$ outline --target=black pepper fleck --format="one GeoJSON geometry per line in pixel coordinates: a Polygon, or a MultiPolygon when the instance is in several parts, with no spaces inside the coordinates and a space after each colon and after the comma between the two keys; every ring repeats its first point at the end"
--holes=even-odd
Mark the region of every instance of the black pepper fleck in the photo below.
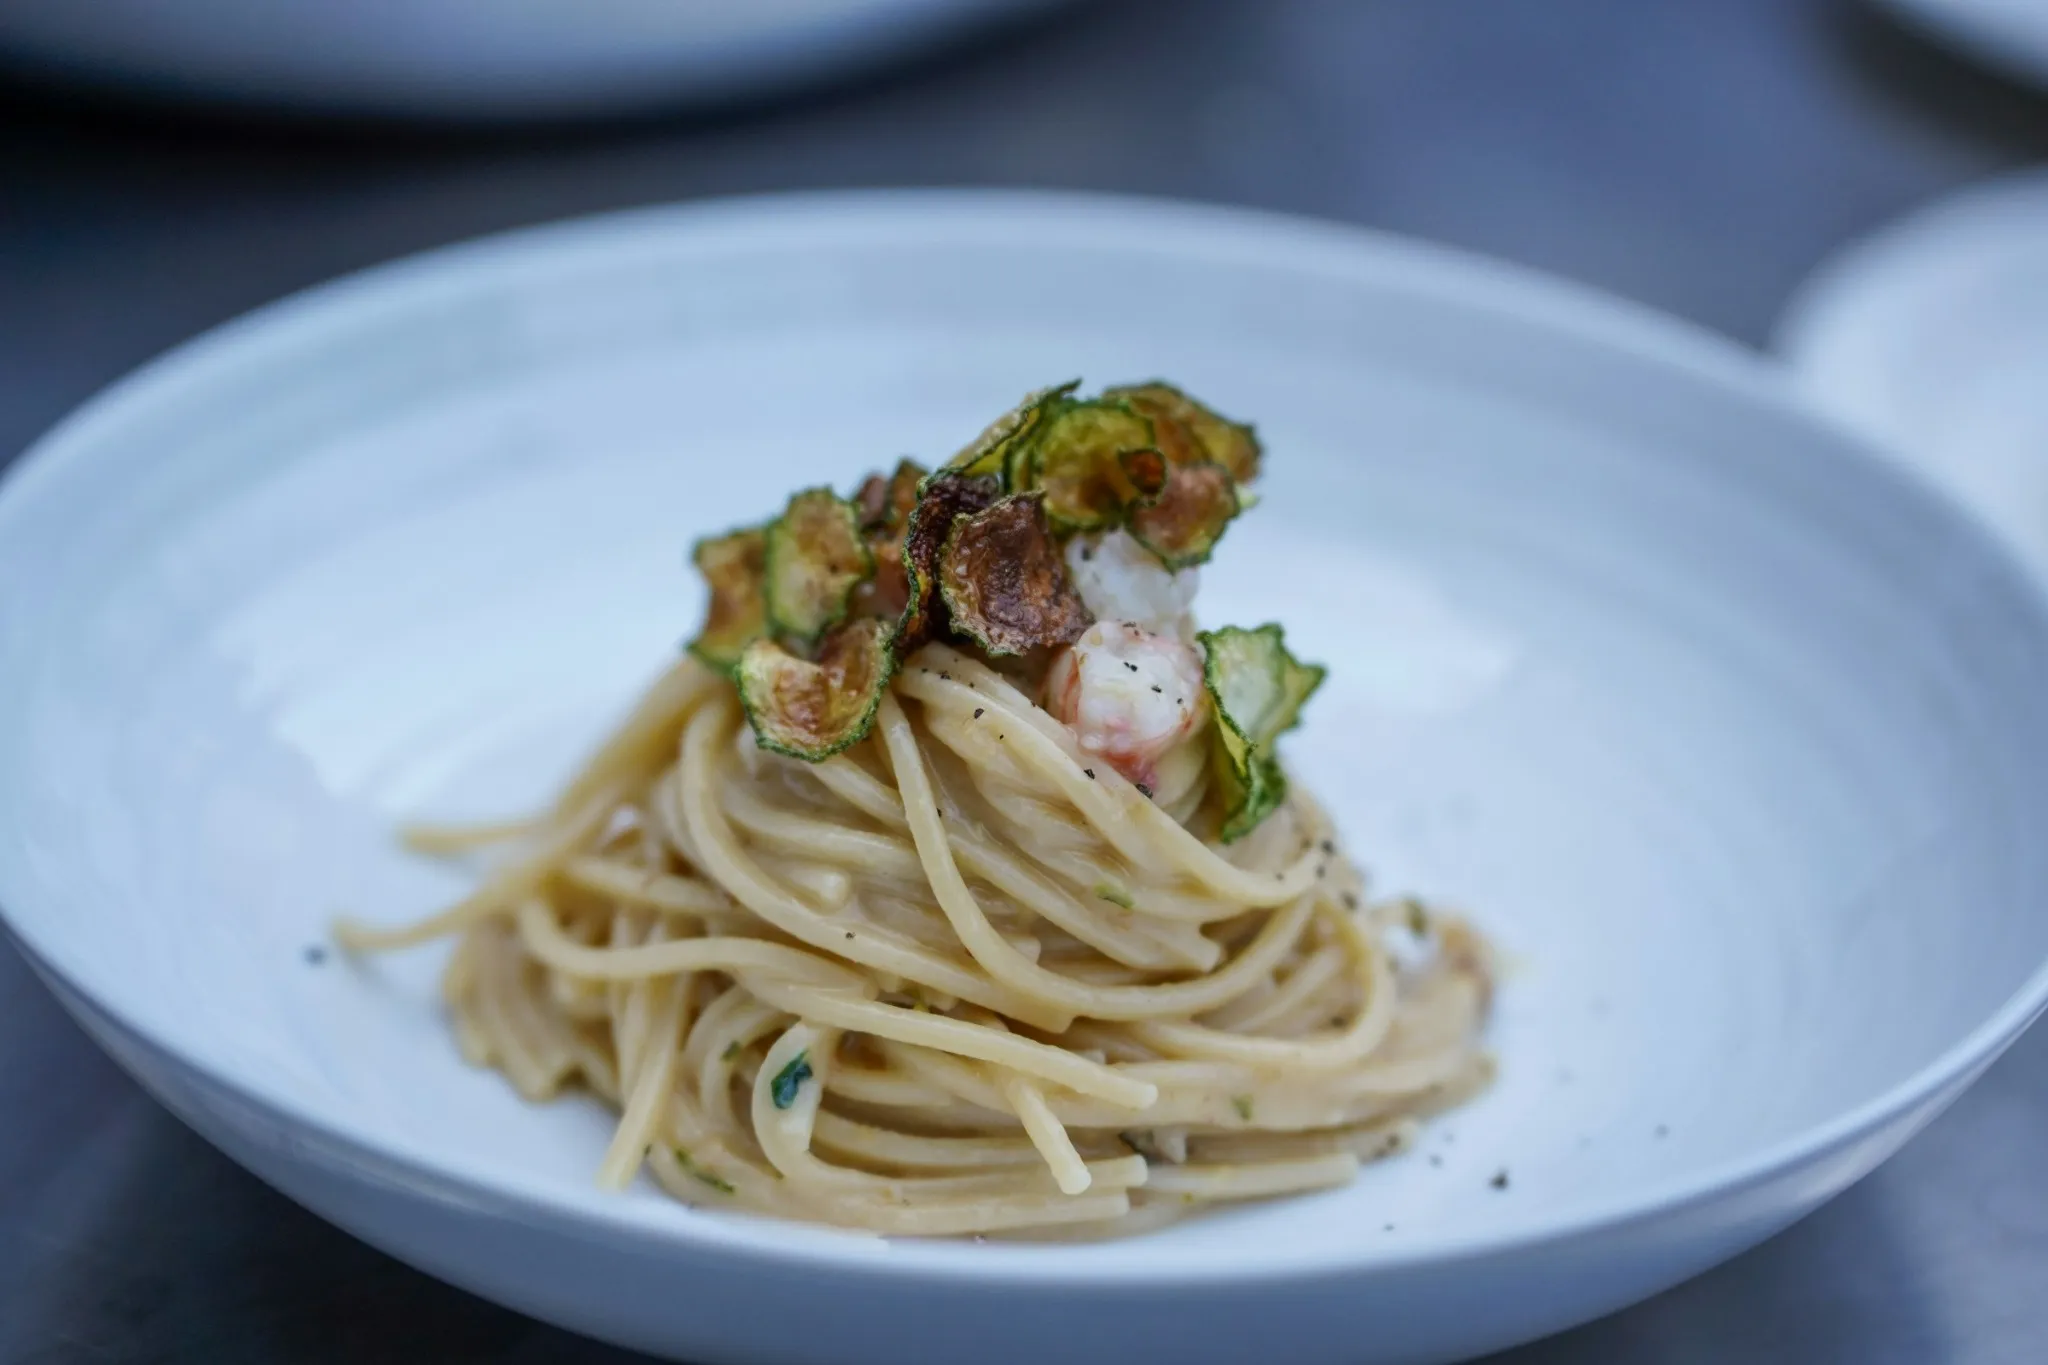
{"type": "Polygon", "coordinates": [[[1355,912],[1358,908],[1359,903],[1356,895],[1347,891],[1342,896],[1342,901],[1346,909],[1355,912]]]}
{"type": "Polygon", "coordinates": [[[1659,1139],[1667,1137],[1669,1132],[1668,1126],[1663,1124],[1658,1124],[1654,1131],[1654,1136],[1659,1139]]]}
{"type": "Polygon", "coordinates": [[[1336,850],[1332,840],[1326,838],[1321,841],[1320,846],[1322,853],[1334,855],[1336,850]]]}
{"type": "Polygon", "coordinates": [[[1144,783],[1138,783],[1134,785],[1140,793],[1149,799],[1153,796],[1153,789],[1144,783]]]}
{"type": "Polygon", "coordinates": [[[973,713],[973,718],[978,719],[983,716],[985,708],[977,707],[973,713]]]}
{"type": "Polygon", "coordinates": [[[1489,1182],[1490,1186],[1497,1190],[1506,1190],[1509,1186],[1509,1173],[1504,1169],[1495,1174],[1489,1182]]]}
{"type": "Polygon", "coordinates": [[[1087,777],[1093,781],[1096,777],[1096,772],[1091,768],[1084,768],[1084,772],[1087,777]]]}
{"type": "Polygon", "coordinates": [[[854,931],[847,931],[845,934],[845,939],[850,941],[854,939],[855,935],[854,931]]]}
{"type": "Polygon", "coordinates": [[[1163,694],[1163,688],[1159,685],[1151,685],[1151,690],[1155,693],[1163,694]]]}
{"type": "Polygon", "coordinates": [[[1392,1223],[1386,1223],[1383,1227],[1383,1231],[1388,1232],[1394,1231],[1396,1225],[1392,1223]]]}
{"type": "Polygon", "coordinates": [[[1130,671],[1135,673],[1139,671],[1138,666],[1125,660],[1124,666],[1130,671]]]}
{"type": "Polygon", "coordinates": [[[1440,1155],[1432,1154],[1428,1157],[1429,1163],[1432,1167],[1441,1167],[1443,1163],[1440,1155]]]}
{"type": "Polygon", "coordinates": [[[304,951],[304,959],[307,964],[313,966],[322,965],[326,960],[328,951],[322,946],[317,944],[306,947],[304,951]]]}
{"type": "Polygon", "coordinates": [[[939,676],[940,676],[942,680],[951,681],[950,673],[942,670],[939,676]]]}

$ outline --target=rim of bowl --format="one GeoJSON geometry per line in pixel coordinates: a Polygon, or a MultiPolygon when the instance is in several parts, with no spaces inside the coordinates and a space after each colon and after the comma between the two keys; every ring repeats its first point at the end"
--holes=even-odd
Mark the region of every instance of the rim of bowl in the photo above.
{"type": "MultiPolygon", "coordinates": [[[[1944,519],[2026,605],[2036,631],[2048,637],[2048,592],[1991,533],[1918,472],[1885,459],[1802,404],[1784,372],[1731,340],[1645,306],[1507,262],[1382,231],[1261,210],[1121,195],[1006,189],[903,189],[780,193],[641,207],[514,229],[402,257],[298,291],[199,334],[104,388],[33,443],[0,478],[0,525],[34,499],[44,481],[90,453],[101,429],[130,405],[235,366],[274,333],[325,328],[357,314],[412,308],[441,287],[484,288],[531,265],[558,266],[649,237],[760,240],[769,228],[821,250],[882,235],[1127,245],[1226,265],[1274,262],[1353,279],[1398,279],[1402,288],[1630,354],[1808,429],[1817,439],[1803,449],[1944,519]]],[[[1888,1126],[1990,1063],[2048,1006],[2048,961],[2041,962],[2002,1004],[1928,1063],[1859,1104],[1750,1153],[1561,1214],[1506,1217],[1494,1228],[1319,1250],[1256,1245],[1191,1263],[1138,1257],[1071,1270],[1060,1247],[903,1240],[820,1236],[821,1228],[756,1216],[680,1210],[649,1199],[594,1205],[487,1159],[458,1166],[418,1144],[382,1135],[341,1115],[314,1114],[275,1088],[246,1080],[179,1036],[174,1018],[144,1025],[119,1001],[90,990],[90,962],[64,961],[9,909],[0,886],[0,921],[32,965],[144,1047],[249,1105],[269,1123],[318,1135],[332,1150],[301,1157],[360,1176],[397,1175],[421,1197],[441,1196],[487,1216],[520,1218],[561,1235],[631,1240],[651,1255],[679,1242],[785,1269],[1053,1288],[1075,1293],[1258,1282],[1421,1268],[1558,1244],[1724,1200],[1816,1163],[1888,1126]]]]}

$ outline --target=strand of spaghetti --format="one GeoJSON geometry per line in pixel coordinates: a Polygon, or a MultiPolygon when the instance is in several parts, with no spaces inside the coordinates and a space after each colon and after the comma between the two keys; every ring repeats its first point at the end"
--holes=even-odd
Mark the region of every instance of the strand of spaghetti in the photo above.
{"type": "Polygon", "coordinates": [[[1052,1112],[1038,1086],[1013,1073],[1004,1073],[997,1081],[1006,1101],[1028,1134],[1062,1193],[1072,1196],[1081,1194],[1089,1188],[1093,1178],[1087,1163],[1083,1161],[1066,1130],[1052,1112]]]}
{"type": "Polygon", "coordinates": [[[749,1208],[782,1217],[857,1226],[850,1218],[834,1217],[834,1210],[792,1196],[772,1169],[764,1169],[737,1155],[716,1139],[691,1144],[686,1141],[674,1148],[658,1146],[648,1153],[647,1168],[660,1185],[676,1198],[691,1207],[708,1200],[749,1208]]]}
{"type": "Polygon", "coordinates": [[[1041,768],[1090,824],[1125,857],[1156,872],[1176,871],[1192,877],[1222,896],[1254,908],[1277,906],[1306,892],[1315,879],[1316,854],[1307,851],[1286,870],[1262,875],[1235,866],[1170,819],[1109,766],[1084,763],[1067,728],[1020,694],[996,672],[942,645],[932,644],[922,652],[964,676],[950,680],[933,671],[911,668],[900,674],[896,689],[921,701],[971,707],[978,698],[1002,707],[1018,752],[1041,768]],[[1087,777],[1084,767],[1096,767],[1097,777],[1087,777]]]}
{"type": "Polygon", "coordinates": [[[686,1026],[687,977],[650,981],[644,988],[654,997],[646,1038],[640,1051],[640,1071],[629,1081],[620,1077],[626,1100],[612,1140],[598,1167],[596,1180],[601,1189],[623,1189],[638,1171],[651,1143],[673,1085],[681,1042],[686,1026]]]}
{"type": "MultiPolygon", "coordinates": [[[[770,1047],[754,1084],[751,1106],[755,1130],[764,1154],[795,1191],[838,1194],[840,1207],[865,1221],[885,1218],[893,1230],[942,1228],[949,1208],[964,1224],[1030,1225],[1043,1221],[1072,1221],[1082,1200],[1037,1195],[1016,1173],[896,1180],[868,1176],[818,1161],[809,1150],[836,1039],[832,1032],[797,1023],[786,1030],[770,1047]],[[807,1066],[818,1083],[799,1082],[793,1094],[780,1093],[775,1080],[797,1065],[807,1066]],[[941,1198],[920,1205],[909,1202],[912,1191],[941,1198]],[[969,1194],[965,1202],[949,1203],[943,1195],[969,1194]]],[[[1105,1163],[1105,1174],[1119,1176],[1124,1186],[1142,1182],[1146,1175],[1141,1163],[1105,1163]]],[[[1102,1208],[1128,1207],[1128,1198],[1120,1188],[1102,1208]]]]}
{"type": "Polygon", "coordinates": [[[1062,1049],[1018,1035],[1001,1033],[940,1014],[912,1010],[852,996],[766,979],[749,985],[760,998],[806,1020],[1003,1066],[1129,1110],[1143,1110],[1157,1099],[1157,1088],[1149,1083],[1132,1080],[1107,1067],[1062,1049]]]}
{"type": "Polygon", "coordinates": [[[920,715],[925,736],[939,736],[941,743],[919,745],[932,769],[945,831],[959,865],[1029,905],[1085,940],[1129,945],[1115,955],[1144,970],[1207,973],[1225,956],[1222,947],[1204,936],[1202,923],[1244,913],[1242,906],[1223,906],[1211,899],[1197,901],[1162,890],[1156,881],[1134,882],[1124,863],[1090,856],[1100,845],[1090,829],[1042,802],[986,783],[981,770],[981,753],[999,748],[993,736],[949,746],[941,734],[943,713],[926,706],[920,715]],[[1175,916],[1155,913],[1155,900],[1170,900],[1175,916]],[[1141,886],[1145,904],[1137,904],[1127,888],[1141,886]],[[949,764],[948,756],[969,761],[949,764]]]}
{"type": "Polygon", "coordinates": [[[673,735],[690,709],[728,684],[687,655],[680,657],[647,688],[636,705],[560,793],[552,809],[557,822],[572,812],[581,812],[603,792],[639,786],[674,753],[673,735]]]}
{"type": "Polygon", "coordinates": [[[672,875],[598,855],[583,855],[567,858],[558,871],[569,884],[629,904],[679,915],[698,916],[735,909],[734,901],[713,885],[693,878],[672,875]]]}
{"type": "Polygon", "coordinates": [[[410,822],[400,826],[398,834],[402,846],[409,851],[428,856],[452,856],[523,838],[532,832],[535,823],[530,819],[467,823],[410,822]]]}
{"type": "Polygon", "coordinates": [[[1200,1022],[1209,1027],[1244,1033],[1274,1033],[1276,1023],[1298,1008],[1312,1002],[1312,998],[1336,980],[1345,965],[1345,954],[1337,948],[1327,947],[1312,953],[1288,972],[1277,987],[1249,1005],[1243,996],[1200,1022]]]}
{"type": "Polygon", "coordinates": [[[723,993],[705,1009],[686,1046],[685,1067],[696,1071],[695,1101],[705,1123],[724,1133],[737,1130],[740,1122],[731,1105],[736,1059],[779,1025],[784,1016],[771,1007],[762,1004],[743,989],[736,988],[723,993]]]}
{"type": "Polygon", "coordinates": [[[773,809],[742,787],[735,786],[726,792],[722,810],[731,821],[761,843],[784,852],[859,868],[871,874],[911,878],[919,874],[918,860],[914,850],[898,839],[794,812],[773,809]]]}
{"type": "MultiPolygon", "coordinates": [[[[1106,956],[1134,968],[1156,970],[1187,968],[1204,971],[1212,969],[1221,952],[1197,933],[1186,938],[1162,935],[1140,921],[1123,927],[1088,913],[1081,903],[1052,882],[1032,871],[1023,860],[961,821],[945,818],[946,835],[960,863],[1015,901],[1106,956]]],[[[842,755],[814,767],[815,776],[826,788],[870,818],[898,829],[909,828],[899,794],[842,755]]]]}
{"type": "MultiPolygon", "coordinates": [[[[977,1195],[1003,1197],[1073,1197],[1060,1187],[1041,1163],[1025,1167],[942,1175],[922,1175],[897,1178],[875,1177],[869,1191],[891,1199],[912,1200],[977,1195]]],[[[1082,1168],[1090,1185],[1128,1191],[1144,1187],[1150,1177],[1145,1160],[1129,1154],[1082,1162],[1082,1168]]]]}
{"type": "Polygon", "coordinates": [[[833,1084],[834,1093],[861,1104],[901,1109],[938,1110],[951,1102],[951,1097],[945,1092],[899,1072],[856,1066],[842,1065],[836,1069],[833,1084]]]}
{"type": "Polygon", "coordinates": [[[1358,970],[1366,996],[1365,1004],[1347,1027],[1334,1033],[1302,1039],[1281,1039],[1242,1035],[1197,1024],[1150,1020],[1134,1024],[1131,1031],[1143,1042],[1167,1055],[1240,1061],[1307,1072],[1334,1070],[1356,1061],[1377,1047],[1392,1025],[1396,1003],[1395,981],[1385,958],[1352,916],[1337,911],[1323,917],[1337,929],[1358,970]]]}
{"type": "Polygon", "coordinates": [[[595,948],[576,943],[565,936],[544,902],[531,899],[521,905],[517,920],[520,937],[534,957],[558,971],[604,980],[625,981],[689,972],[714,971],[749,975],[766,974],[824,989],[859,990],[865,982],[841,964],[816,954],[763,939],[724,937],[673,940],[627,948],[595,948]]]}
{"type": "Polygon", "coordinates": [[[843,753],[817,764],[807,765],[807,771],[836,796],[877,822],[899,829],[907,828],[900,797],[886,784],[843,753]]]}
{"type": "Polygon", "coordinates": [[[1105,987],[1078,983],[1023,958],[994,931],[959,872],[941,824],[932,787],[907,717],[891,695],[884,694],[876,719],[895,770],[911,832],[934,894],[967,951],[995,980],[1022,993],[1040,996],[1077,1015],[1114,1020],[1152,1019],[1216,1008],[1267,975],[1299,935],[1313,911],[1313,902],[1304,896],[1272,916],[1254,943],[1222,970],[1191,981],[1149,986],[1105,987]]]}
{"type": "Polygon", "coordinates": [[[343,917],[332,930],[339,945],[350,951],[387,951],[414,946],[468,927],[479,921],[511,910],[521,899],[530,894],[569,853],[591,839],[610,817],[611,810],[624,795],[622,790],[602,786],[568,816],[550,821],[530,851],[488,876],[481,886],[445,910],[409,925],[381,928],[343,917]]]}
{"type": "Polygon", "coordinates": [[[1357,1176],[1358,1158],[1350,1152],[1341,1152],[1289,1160],[1277,1160],[1226,1166],[1162,1164],[1154,1169],[1147,1188],[1161,1195],[1188,1194],[1204,1200],[1242,1200],[1347,1184],[1357,1176]]]}
{"type": "Polygon", "coordinates": [[[1388,1096],[1415,1094],[1451,1079],[1470,1061],[1469,1054],[1459,1049],[1447,1049],[1437,1053],[1367,1067],[1341,1078],[1339,1090],[1345,1097],[1388,1096]]]}
{"type": "Polygon", "coordinates": [[[713,780],[710,757],[739,720],[732,704],[722,699],[699,710],[685,727],[678,780],[683,813],[705,870],[750,910],[792,938],[880,972],[887,972],[1057,1033],[1071,1022],[1071,1014],[1048,1006],[1046,1001],[1017,993],[882,930],[852,931],[823,917],[779,889],[740,849],[710,795],[720,787],[713,780]]]}
{"type": "MultiPolygon", "coordinates": [[[[1072,1196],[1085,1192],[1094,1180],[1091,1170],[1074,1146],[1071,1136],[1051,1111],[1040,1088],[1028,1079],[1009,1070],[997,1074],[997,1084],[1006,1102],[1043,1158],[1049,1171],[1062,1193],[1072,1196]]],[[[999,1032],[1008,1032],[1007,1027],[998,1017],[978,1021],[999,1032]]]]}
{"type": "Polygon", "coordinates": [[[525,1009],[514,978],[522,966],[507,943],[492,944],[479,966],[479,988],[476,995],[477,1017],[492,1058],[525,1098],[538,1100],[553,1094],[567,1060],[548,1047],[531,1014],[525,1009]]]}
{"type": "MultiPolygon", "coordinates": [[[[1250,1124],[1240,1107],[1254,1111],[1258,1125],[1285,1129],[1327,1127],[1379,1112],[1377,1100],[1351,1100],[1328,1094],[1328,1086],[1316,1086],[1306,1095],[1263,1079],[1258,1071],[1209,1063],[1119,1065],[1119,1073],[1158,1085],[1159,1099],[1138,1120],[1151,1127],[1183,1124],[1242,1128],[1250,1124]],[[1166,1068],[1175,1066],[1219,1069],[1174,1073],[1166,1068]]],[[[933,1050],[884,1044],[891,1063],[982,1110],[1001,1114],[1008,1110],[1003,1097],[985,1071],[933,1050]]],[[[1085,1097],[1055,1093],[1046,1097],[1058,1120],[1070,1130],[1125,1130],[1134,1124],[1130,1113],[1085,1097]]]]}
{"type": "MultiPolygon", "coordinates": [[[[640,1070],[650,999],[647,987],[656,977],[611,980],[605,983],[606,1010],[622,1083],[627,1081],[640,1070]]],[[[647,936],[642,934],[643,915],[623,907],[614,907],[605,949],[614,953],[640,946],[647,936]]],[[[552,902],[538,897],[534,901],[560,933],[561,921],[552,902]]],[[[522,914],[527,913],[527,906],[522,905],[522,914]]]]}
{"type": "MultiPolygon", "coordinates": [[[[1184,807],[1190,811],[1199,804],[1207,789],[1209,768],[1209,747],[1205,744],[1183,744],[1169,751],[1159,762],[1152,787],[1154,804],[1170,813],[1184,807]]],[[[1185,826],[1185,817],[1172,816],[1175,824],[1185,826]]]]}
{"type": "Polygon", "coordinates": [[[836,1030],[818,1027],[801,1019],[785,1028],[767,1050],[752,1087],[750,1116],[757,1140],[770,1163],[795,1187],[830,1181],[809,1151],[816,1117],[831,1071],[838,1035],[836,1030]]]}
{"type": "MultiPolygon", "coordinates": [[[[1062,880],[1085,891],[1131,881],[1129,869],[1099,857],[1100,843],[1091,827],[1056,814],[1048,803],[1005,790],[989,791],[983,777],[992,760],[1010,748],[1007,729],[962,723],[944,707],[926,704],[922,718],[925,729],[959,757],[983,795],[991,828],[1010,845],[1031,849],[1032,860],[1062,880]]],[[[1183,924],[1156,923],[1155,930],[1184,934],[1194,927],[1244,914],[1246,904],[1176,887],[1159,874],[1140,869],[1144,903],[1136,906],[1143,921],[1187,921],[1183,924]]],[[[1090,770],[1104,771],[1093,764],[1080,770],[1084,778],[1090,770]]],[[[1271,872],[1272,867],[1261,865],[1254,870],[1271,872]]],[[[956,826],[948,819],[949,834],[956,826]]]]}
{"type": "MultiPolygon", "coordinates": [[[[1030,1140],[992,1136],[943,1137],[905,1132],[863,1123],[822,1108],[817,1116],[813,1142],[874,1163],[911,1168],[943,1168],[948,1169],[1014,1167],[1037,1168],[1043,1161],[1039,1150],[1030,1140]]],[[[844,1070],[836,1074],[830,1094],[840,1093],[844,1070]]]]}

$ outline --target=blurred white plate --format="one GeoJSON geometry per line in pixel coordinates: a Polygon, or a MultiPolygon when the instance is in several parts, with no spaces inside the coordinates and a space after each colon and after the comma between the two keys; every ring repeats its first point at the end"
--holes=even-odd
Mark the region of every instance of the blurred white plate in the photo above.
{"type": "Polygon", "coordinates": [[[1801,406],[1754,356],[1636,309],[1506,268],[1351,230],[1221,210],[1034,194],[806,196],[610,216],[443,251],[313,291],[190,344],[102,396],[44,440],[0,486],[0,899],[8,925],[95,1038],[196,1129],[310,1208],[445,1279],[577,1330],[696,1361],[837,1365],[1417,1364],[1493,1349],[1632,1302],[1757,1242],[1867,1172],[1959,1093],[2048,1001],[2048,616],[2030,581],[1977,526],[1801,406]],[[943,453],[1035,383],[1161,374],[1258,421],[1271,451],[1262,501],[1203,572],[1209,620],[1284,619],[1295,646],[1332,670],[1289,754],[1387,890],[1417,889],[1469,908],[1512,956],[1491,1038],[1503,1061],[1498,1087],[1431,1128],[1424,1152],[1373,1166],[1350,1188],[1227,1211],[1130,1242],[1062,1246],[878,1240],[592,1187],[611,1121],[589,1102],[524,1106],[499,1076],[463,1066],[437,1003],[438,952],[310,966],[301,957],[337,911],[406,919],[463,890],[466,877],[401,855],[390,830],[402,816],[504,813],[534,804],[698,618],[690,540],[905,451],[943,453]]]}
{"type": "Polygon", "coordinates": [[[1974,188],[1927,207],[1853,245],[1822,266],[1798,292],[1778,326],[1775,345],[1817,404],[1935,478],[2001,530],[2048,573],[2048,174],[2036,173],[1974,188]]]}
{"type": "Polygon", "coordinates": [[[754,95],[877,63],[936,44],[991,21],[1052,7],[1068,0],[8,0],[0,5],[0,53],[96,77],[213,98],[356,112],[481,119],[585,115],[754,95]]]}
{"type": "Polygon", "coordinates": [[[1912,26],[2020,80],[2048,87],[2048,0],[1880,0],[1893,14],[1912,26]]]}

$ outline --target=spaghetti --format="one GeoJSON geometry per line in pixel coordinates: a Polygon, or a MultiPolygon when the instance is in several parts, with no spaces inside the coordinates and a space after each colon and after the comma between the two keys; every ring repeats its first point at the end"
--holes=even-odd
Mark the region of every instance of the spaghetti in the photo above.
{"type": "Polygon", "coordinates": [[[415,847],[439,854],[490,843],[510,850],[474,893],[432,918],[399,930],[340,925],[344,946],[377,951],[455,937],[442,985],[463,1056],[501,1071],[530,1101],[586,1089],[619,1112],[598,1180],[616,1189],[645,1169],[677,1198],[900,1235],[1131,1233],[1210,1204],[1334,1186],[1411,1143],[1421,1120],[1484,1087],[1493,1065],[1479,1044],[1492,984],[1486,945],[1465,923],[1405,901],[1371,903],[1319,807],[1268,765],[1276,796],[1251,828],[1222,834],[1247,797],[1224,745],[1231,690],[1213,691],[1194,724],[1157,755],[1137,757],[1039,702],[1057,663],[992,654],[949,630],[892,661],[858,737],[819,758],[772,751],[745,682],[692,656],[672,667],[542,817],[522,825],[412,831],[415,847]]]}

